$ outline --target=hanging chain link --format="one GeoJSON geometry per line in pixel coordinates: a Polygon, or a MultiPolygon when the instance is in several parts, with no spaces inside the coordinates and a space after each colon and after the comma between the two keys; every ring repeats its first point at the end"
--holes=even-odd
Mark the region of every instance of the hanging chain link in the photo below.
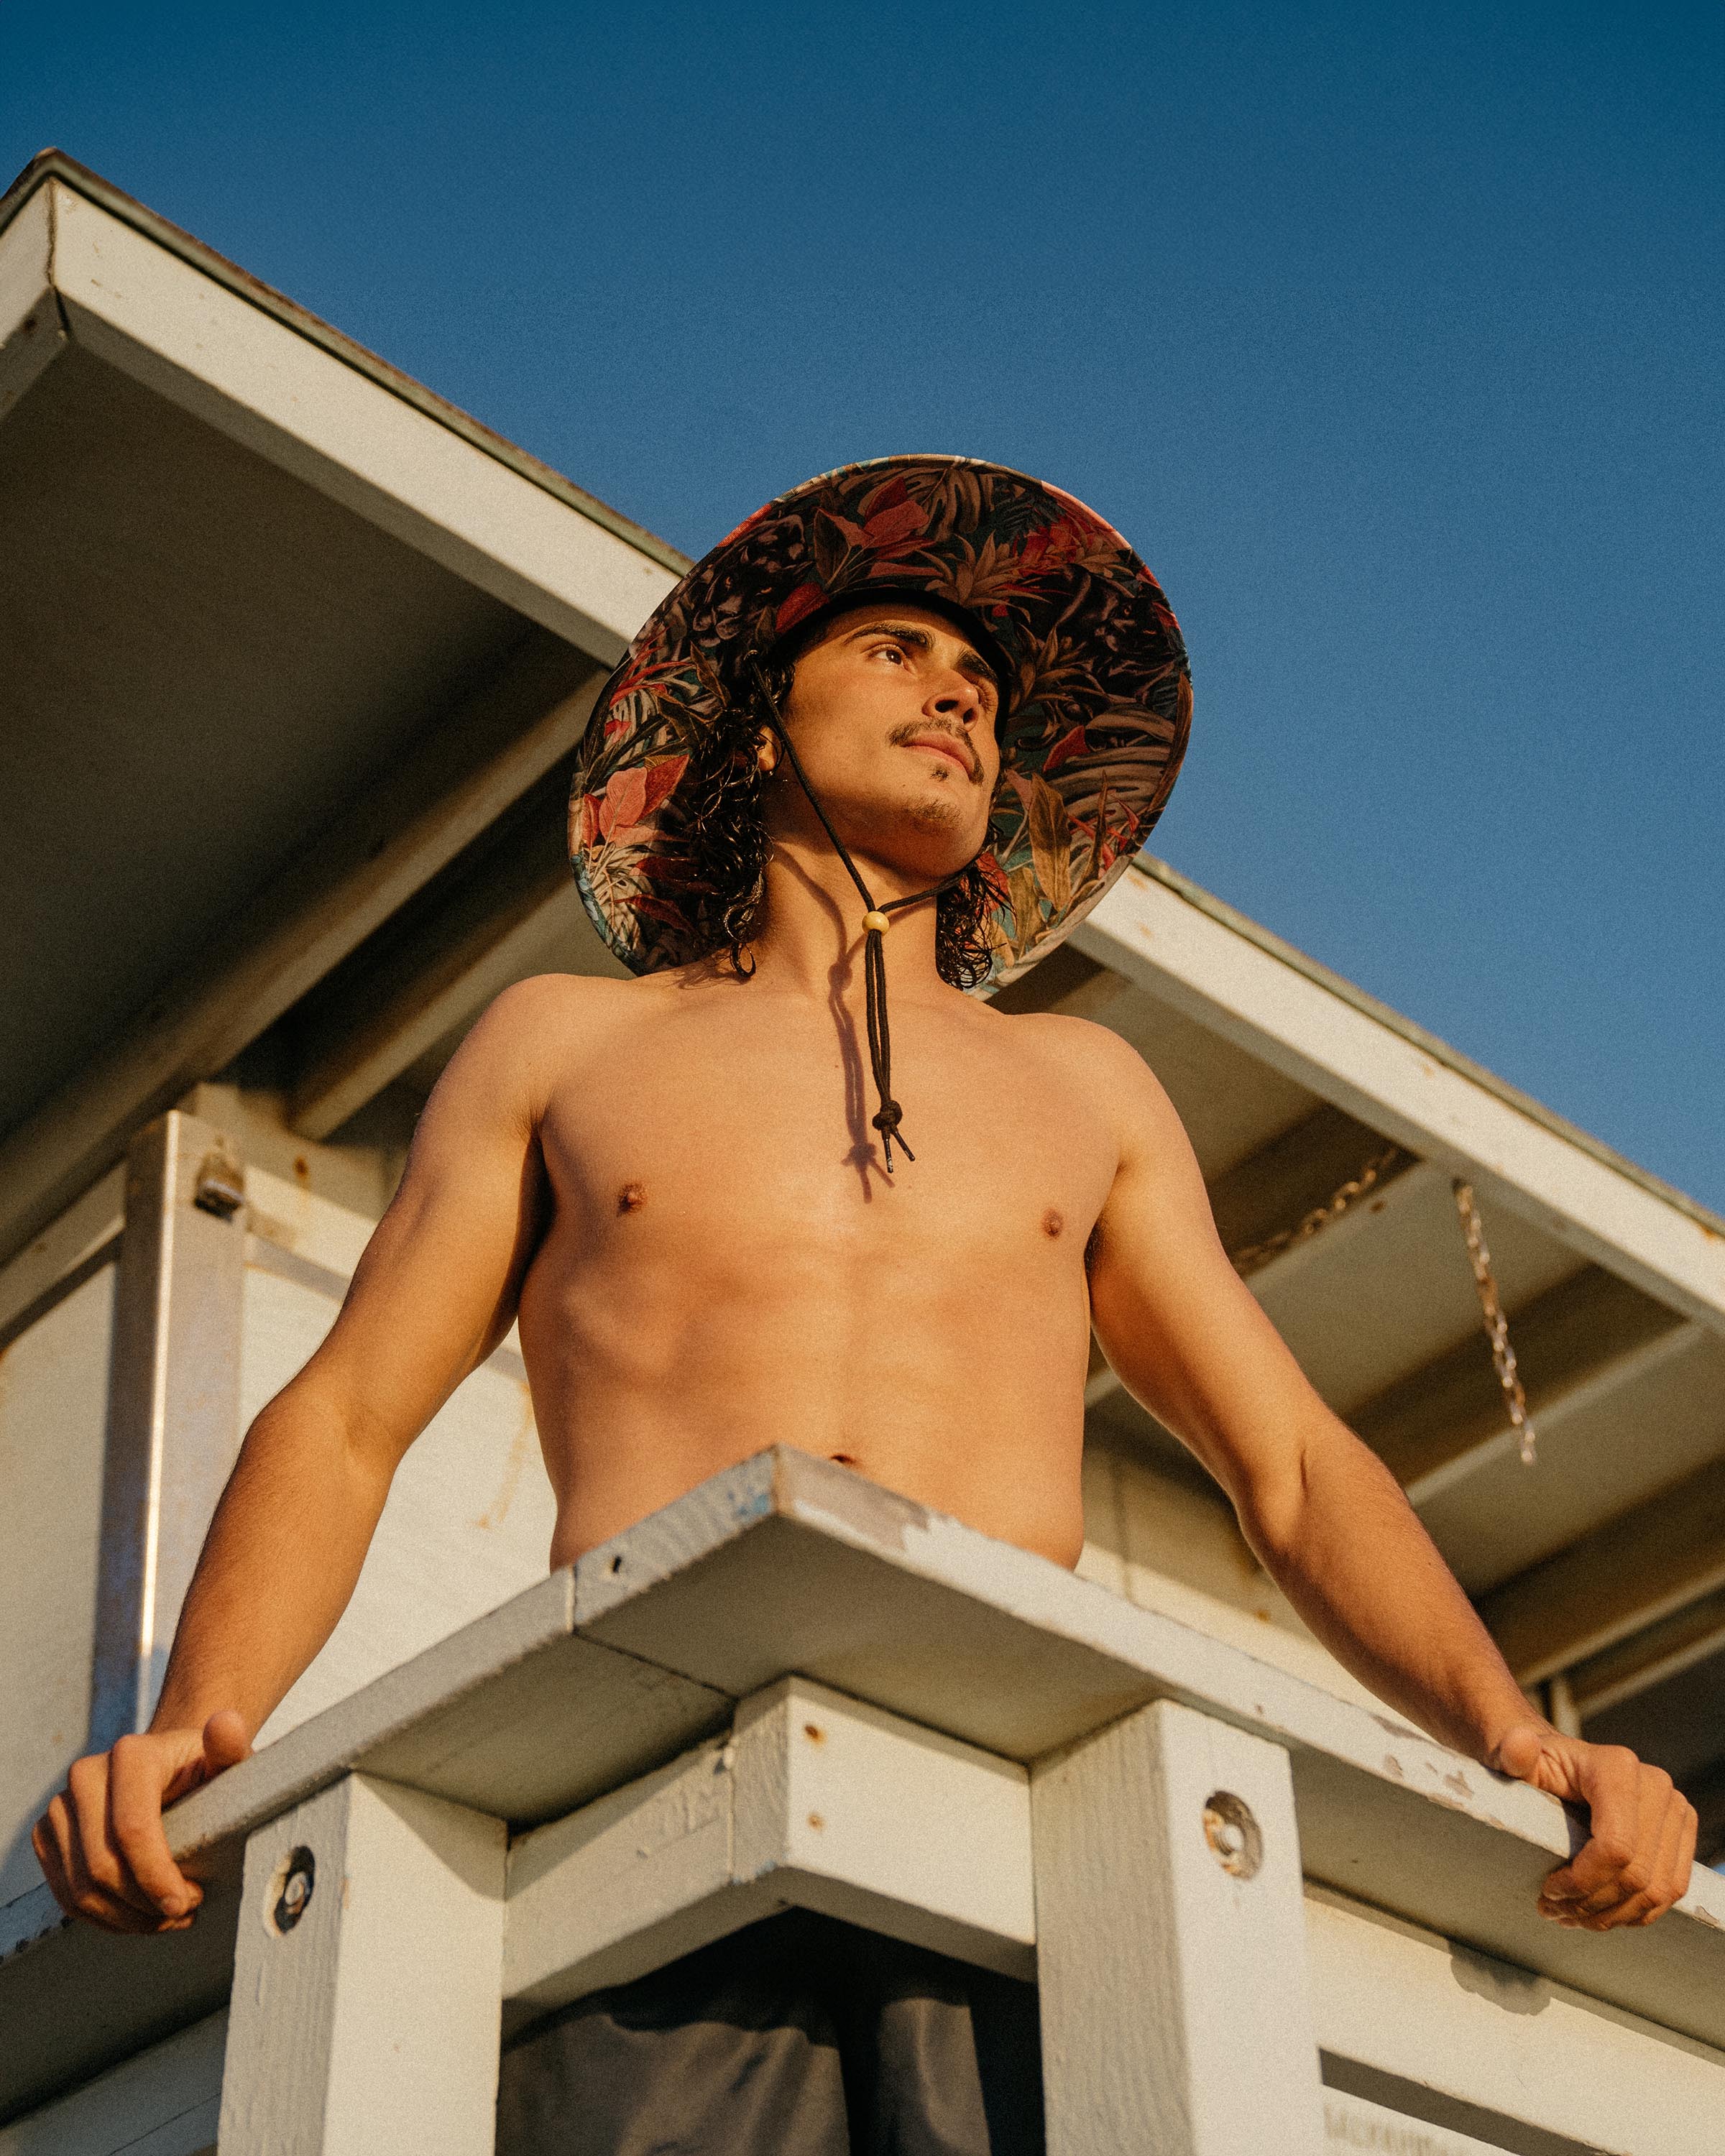
{"type": "Polygon", "coordinates": [[[1230,1253],[1230,1263],[1243,1277],[1286,1250],[1309,1239],[1338,1218],[1378,1183],[1386,1172],[1405,1157],[1401,1147],[1393,1145],[1368,1162],[1354,1178],[1343,1183],[1326,1203],[1307,1213],[1296,1225],[1280,1231],[1260,1242],[1230,1253]]]}
{"type": "Polygon", "coordinates": [[[1527,1403],[1479,1214],[1471,1186],[1463,1179],[1455,1178],[1452,1187],[1497,1373],[1512,1424],[1519,1437],[1521,1460],[1527,1467],[1536,1464],[1536,1433],[1527,1415],[1527,1403]]]}

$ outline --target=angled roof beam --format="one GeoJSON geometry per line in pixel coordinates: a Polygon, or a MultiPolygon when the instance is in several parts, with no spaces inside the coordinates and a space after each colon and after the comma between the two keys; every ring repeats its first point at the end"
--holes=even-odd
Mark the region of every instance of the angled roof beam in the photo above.
{"type": "MultiPolygon", "coordinates": [[[[1210,1194],[1219,1236],[1237,1266],[1258,1294],[1356,1237],[1431,1183],[1438,1172],[1338,1109],[1327,1105],[1268,1142],[1216,1180],[1210,1194]],[[1339,1213],[1331,1209],[1348,1185],[1361,1186],[1339,1213]]],[[[1093,1406],[1122,1389],[1119,1378],[1095,1353],[1086,1389],[1086,1406],[1093,1406]]]]}
{"type": "MultiPolygon", "coordinates": [[[[1709,1337],[1702,1329],[1598,1265],[1588,1265],[1510,1314],[1512,1337],[1535,1428],[1551,1427],[1709,1337]]],[[[1521,1440],[1508,1419],[1485,1336],[1481,1331],[1403,1378],[1349,1417],[1351,1425],[1394,1473],[1416,1509],[1517,1446],[1521,1440]]]]}
{"type": "Polygon", "coordinates": [[[284,1022],[293,1065],[288,1120],[297,1133],[321,1142],[441,1040],[471,1023],[490,998],[526,971],[546,968],[549,952],[560,970],[582,970],[583,958],[603,965],[603,951],[587,920],[570,874],[563,833],[567,776],[559,763],[440,878],[323,983],[284,1022]]]}
{"type": "Polygon", "coordinates": [[[1714,1461],[1486,1594],[1479,1602],[1480,1611],[1519,1681],[1528,1686],[1603,1651],[1725,1586],[1725,1458],[1714,1461]]]}
{"type": "Polygon", "coordinates": [[[1339,1108],[1325,1102],[1292,1128],[1272,1139],[1217,1179],[1209,1191],[1219,1236],[1241,1275],[1250,1277],[1337,1225],[1369,1192],[1378,1196],[1395,1180],[1416,1165],[1415,1156],[1339,1108]]]}
{"type": "Polygon", "coordinates": [[[1584,1717],[1598,1715],[1678,1675],[1725,1650],[1725,1588],[1722,1588],[1564,1672],[1576,1711],[1584,1717]]]}
{"type": "MultiPolygon", "coordinates": [[[[542,632],[533,632],[489,686],[457,709],[261,890],[230,926],[69,1086],[0,1144],[0,1258],[18,1249],[120,1158],[131,1133],[198,1081],[221,1068],[318,981],[573,747],[584,727],[602,675],[590,658],[542,632]]],[[[213,798],[219,803],[219,773],[213,773],[213,798]]]]}
{"type": "Polygon", "coordinates": [[[21,342],[0,364],[0,409],[69,338],[609,666],[674,580],[681,557],[424,390],[421,387],[67,159],[51,153],[23,177],[0,224],[0,344],[15,328],[21,342]]]}
{"type": "Polygon", "coordinates": [[[1717,1332],[1725,1333],[1725,1222],[1653,1178],[1158,863],[1142,855],[1073,935],[1082,951],[1448,1173],[1469,1176],[1486,1199],[1502,1203],[1577,1250],[1717,1332]]]}

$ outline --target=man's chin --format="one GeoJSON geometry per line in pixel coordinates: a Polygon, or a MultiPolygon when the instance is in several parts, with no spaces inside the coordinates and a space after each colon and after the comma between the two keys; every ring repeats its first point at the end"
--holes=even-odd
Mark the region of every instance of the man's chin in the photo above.
{"type": "Polygon", "coordinates": [[[965,868],[986,842],[986,828],[975,829],[973,819],[956,803],[939,798],[909,803],[903,815],[902,870],[926,886],[938,884],[965,868]]]}

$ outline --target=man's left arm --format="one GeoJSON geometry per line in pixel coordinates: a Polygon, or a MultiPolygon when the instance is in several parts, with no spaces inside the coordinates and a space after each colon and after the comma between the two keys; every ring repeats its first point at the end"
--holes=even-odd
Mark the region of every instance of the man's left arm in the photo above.
{"type": "Polygon", "coordinates": [[[1196,1455],[1231,1497],[1246,1541],[1312,1631],[1361,1681],[1430,1732],[1497,1770],[1589,1808],[1590,1840],[1545,1881],[1539,1907],[1556,1922],[1598,1929],[1651,1922],[1686,1890],[1696,1841],[1696,1814],[1665,1773],[1625,1749],[1563,1736],[1532,1710],[1491,1637],[1385,1466],[1322,1403],[1220,1248],[1200,1171],[1178,1118],[1159,1086],[1132,1050],[1106,1035],[1091,1041],[1121,1131],[1121,1166],[1101,1219],[1091,1273],[1092,1316],[1103,1350],[1127,1389],[1196,1455]]]}

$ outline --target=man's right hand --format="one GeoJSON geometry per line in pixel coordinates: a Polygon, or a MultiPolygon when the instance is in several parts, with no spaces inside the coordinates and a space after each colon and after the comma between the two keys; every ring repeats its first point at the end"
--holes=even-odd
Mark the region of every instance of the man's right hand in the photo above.
{"type": "Polygon", "coordinates": [[[202,1729],[172,1728],[121,1738],[109,1753],[81,1757],[69,1769],[67,1783],[33,1829],[33,1845],[48,1883],[62,1908],[111,1931],[146,1933],[187,1928],[203,1898],[203,1887],[181,1872],[170,1855],[162,1818],[162,1808],[249,1755],[251,1748],[243,1717],[232,1709],[211,1715],[202,1729]]]}

